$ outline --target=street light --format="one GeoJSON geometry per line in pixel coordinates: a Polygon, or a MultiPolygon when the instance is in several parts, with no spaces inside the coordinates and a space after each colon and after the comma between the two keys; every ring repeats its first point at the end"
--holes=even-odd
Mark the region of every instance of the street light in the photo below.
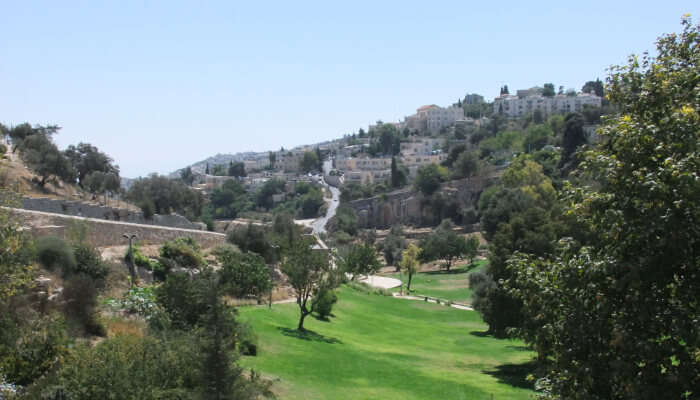
{"type": "Polygon", "coordinates": [[[137,238],[137,234],[127,234],[129,233],[121,235],[129,241],[129,250],[128,250],[130,262],[128,266],[131,279],[130,286],[130,290],[133,289],[133,285],[136,278],[135,275],[135,268],[133,251],[132,244],[133,239],[137,238]]]}

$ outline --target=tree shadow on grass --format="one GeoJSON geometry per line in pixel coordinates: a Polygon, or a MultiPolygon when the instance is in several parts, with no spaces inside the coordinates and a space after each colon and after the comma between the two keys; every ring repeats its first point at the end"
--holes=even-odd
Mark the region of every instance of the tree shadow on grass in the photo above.
{"type": "Polygon", "coordinates": [[[527,376],[535,372],[537,368],[536,362],[532,361],[521,364],[506,364],[500,365],[491,370],[484,370],[483,373],[490,375],[498,379],[499,382],[520,388],[533,389],[533,383],[527,380],[527,376]]]}
{"type": "Polygon", "coordinates": [[[335,318],[335,314],[331,314],[328,316],[323,317],[315,314],[311,314],[317,321],[326,322],[331,322],[331,319],[328,317],[332,317],[335,318]]]}
{"type": "Polygon", "coordinates": [[[343,342],[338,339],[331,337],[327,337],[310,330],[306,330],[300,331],[296,329],[292,329],[284,327],[276,327],[282,334],[286,336],[309,341],[313,341],[322,342],[330,344],[342,344],[343,342]]]}
{"type": "Polygon", "coordinates": [[[492,333],[491,333],[488,331],[471,331],[470,334],[477,337],[493,337],[492,333]]]}
{"type": "Polygon", "coordinates": [[[448,275],[461,274],[466,273],[476,268],[478,264],[473,262],[471,264],[457,268],[453,268],[449,270],[450,271],[441,269],[436,271],[432,271],[422,272],[423,274],[428,275],[448,275]]]}

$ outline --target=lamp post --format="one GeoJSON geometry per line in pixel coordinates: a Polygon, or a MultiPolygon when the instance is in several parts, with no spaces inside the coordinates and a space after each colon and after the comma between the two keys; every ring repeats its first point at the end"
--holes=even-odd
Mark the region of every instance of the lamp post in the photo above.
{"type": "Polygon", "coordinates": [[[130,234],[126,233],[128,234],[123,234],[123,237],[129,241],[129,251],[128,249],[129,257],[129,271],[131,279],[130,284],[130,290],[133,289],[133,285],[136,278],[135,275],[135,268],[133,251],[132,244],[133,239],[137,238],[137,234],[130,234]]]}

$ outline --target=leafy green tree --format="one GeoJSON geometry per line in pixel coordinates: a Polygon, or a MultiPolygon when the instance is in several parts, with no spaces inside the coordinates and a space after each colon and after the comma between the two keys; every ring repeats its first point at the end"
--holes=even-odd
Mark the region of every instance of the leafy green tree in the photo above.
{"type": "Polygon", "coordinates": [[[268,157],[270,165],[270,169],[274,169],[276,162],[277,156],[275,152],[271,151],[270,151],[268,155],[268,157]]]}
{"type": "MultiPolygon", "coordinates": [[[[0,208],[0,248],[4,250],[0,252],[0,307],[4,305],[12,297],[25,288],[32,286],[36,271],[33,267],[32,259],[34,258],[34,248],[32,239],[26,230],[22,229],[18,221],[12,217],[7,209],[0,208]]],[[[0,203],[4,206],[14,205],[14,202],[5,200],[1,189],[0,192],[0,203]]]]}
{"type": "Polygon", "coordinates": [[[514,276],[506,284],[522,302],[525,324],[520,335],[537,350],[541,359],[547,362],[548,379],[555,395],[568,399],[657,398],[681,399],[697,397],[700,380],[700,337],[697,330],[700,268],[700,184],[696,177],[700,164],[698,155],[699,99],[697,95],[698,63],[700,56],[700,28],[684,17],[682,33],[661,36],[657,42],[656,58],[631,56],[627,65],[613,67],[606,86],[607,95],[621,113],[609,119],[601,130],[602,144],[586,153],[579,171],[585,180],[596,184],[569,188],[565,193],[567,211],[592,232],[589,240],[560,240],[556,254],[543,258],[518,253],[509,263],[514,276]]]}
{"type": "Polygon", "coordinates": [[[398,130],[395,125],[391,124],[382,124],[378,127],[379,145],[379,152],[383,154],[390,155],[395,155],[399,154],[400,150],[400,144],[401,136],[398,130]]]}
{"type": "Polygon", "coordinates": [[[293,288],[300,311],[300,317],[297,330],[304,331],[303,325],[305,317],[313,312],[311,305],[308,301],[316,288],[324,285],[329,279],[331,273],[330,266],[327,254],[312,248],[316,242],[313,237],[304,237],[294,243],[290,249],[285,253],[281,268],[282,272],[289,278],[289,285],[293,288]]]}
{"type": "Polygon", "coordinates": [[[403,187],[406,183],[407,179],[407,174],[403,169],[399,167],[397,162],[396,157],[392,157],[391,170],[391,184],[392,188],[399,188],[403,187]]]}
{"type": "Polygon", "coordinates": [[[416,188],[425,195],[432,195],[439,188],[441,183],[444,182],[447,176],[447,169],[436,164],[429,164],[418,169],[414,184],[416,188]]]}
{"type": "Polygon", "coordinates": [[[218,272],[220,283],[223,287],[224,292],[229,295],[236,298],[243,298],[247,296],[253,296],[257,298],[269,291],[271,286],[270,273],[264,259],[260,255],[253,253],[240,253],[229,249],[217,255],[217,259],[221,267],[218,272]]]}
{"type": "Polygon", "coordinates": [[[25,163],[30,169],[40,176],[39,185],[43,187],[50,178],[57,178],[71,183],[75,178],[75,171],[70,161],[63,153],[59,151],[49,135],[42,133],[36,133],[27,137],[23,140],[21,149],[25,163]]]}
{"type": "Polygon", "coordinates": [[[542,96],[547,97],[553,97],[555,94],[555,87],[553,83],[545,83],[544,86],[542,93],[542,96]]]}
{"type": "Polygon", "coordinates": [[[392,265],[396,266],[398,271],[403,251],[407,248],[407,242],[401,225],[393,225],[383,243],[382,251],[387,265],[392,265]]]}
{"type": "Polygon", "coordinates": [[[233,163],[233,162],[229,165],[228,172],[228,176],[239,177],[243,177],[247,176],[247,174],[245,169],[245,165],[243,162],[239,162],[233,163]]]}
{"type": "Polygon", "coordinates": [[[583,129],[584,123],[584,117],[579,113],[570,113],[565,118],[565,124],[562,145],[561,168],[567,171],[572,170],[575,166],[574,154],[580,146],[586,143],[586,137],[583,129]]]}
{"type": "Polygon", "coordinates": [[[452,173],[455,178],[460,178],[471,177],[477,174],[480,168],[480,161],[477,152],[462,152],[455,163],[454,168],[452,173]]]}
{"type": "MultiPolygon", "coordinates": [[[[274,204],[273,199],[273,195],[282,193],[285,189],[285,182],[281,180],[277,179],[270,179],[264,183],[255,195],[256,199],[255,201],[257,206],[268,210],[273,208],[274,204]]],[[[311,152],[314,156],[315,158],[315,153],[311,152]]]]}
{"type": "Polygon", "coordinates": [[[147,212],[159,214],[169,214],[173,212],[179,213],[192,220],[196,219],[201,215],[204,199],[201,193],[189,187],[179,180],[171,179],[165,176],[154,174],[146,178],[137,179],[131,186],[126,196],[128,200],[136,204],[140,204],[145,216],[147,212]]]}
{"type": "Polygon", "coordinates": [[[302,172],[307,173],[318,170],[318,166],[320,162],[320,160],[316,152],[312,151],[305,151],[300,162],[300,168],[302,172]]]}
{"type": "Polygon", "coordinates": [[[165,266],[166,270],[171,270],[174,268],[183,268],[190,271],[199,272],[207,265],[202,254],[199,244],[190,237],[180,237],[170,241],[166,241],[160,249],[160,256],[159,260],[161,264],[165,266]]]}
{"type": "Polygon", "coordinates": [[[605,97],[605,94],[603,82],[599,78],[594,81],[587,81],[583,86],[581,90],[584,93],[592,93],[600,97],[605,97]]]}
{"type": "Polygon", "coordinates": [[[96,147],[88,143],[81,143],[76,146],[71,145],[64,151],[64,155],[69,159],[76,171],[78,182],[81,187],[86,188],[84,183],[88,176],[94,173],[99,172],[104,174],[113,173],[119,176],[119,167],[113,164],[113,159],[106,154],[102,152],[96,147]]]}
{"type": "Polygon", "coordinates": [[[540,125],[531,125],[527,130],[525,138],[523,144],[524,150],[529,153],[539,150],[547,144],[553,136],[553,132],[551,130],[547,125],[542,124],[540,125]]]}
{"type": "Polygon", "coordinates": [[[403,251],[400,264],[400,268],[405,271],[408,275],[407,292],[410,292],[410,288],[413,275],[417,272],[419,264],[421,249],[414,244],[410,244],[407,249],[403,251]]]}
{"type": "Polygon", "coordinates": [[[190,166],[185,167],[180,173],[180,179],[187,185],[191,187],[194,181],[194,175],[190,166]]]}
{"type": "Polygon", "coordinates": [[[437,260],[445,260],[445,268],[449,271],[454,261],[462,257],[466,252],[466,243],[465,239],[454,231],[455,225],[449,220],[444,220],[435,231],[422,240],[420,244],[421,250],[421,261],[427,262],[437,260]]]}
{"type": "Polygon", "coordinates": [[[213,216],[218,219],[230,218],[232,219],[237,218],[240,213],[253,208],[253,204],[248,194],[242,184],[235,180],[229,180],[212,191],[210,195],[210,206],[213,211],[213,216]]]}
{"type": "Polygon", "coordinates": [[[358,217],[355,212],[351,207],[345,206],[339,206],[336,212],[335,221],[335,230],[339,232],[345,232],[350,235],[353,236],[357,234],[359,227],[358,217]]]}
{"type": "Polygon", "coordinates": [[[367,244],[352,244],[345,249],[341,254],[341,267],[344,272],[351,275],[351,279],[354,280],[359,276],[368,276],[376,273],[381,266],[378,260],[376,251],[373,245],[367,244]]]}

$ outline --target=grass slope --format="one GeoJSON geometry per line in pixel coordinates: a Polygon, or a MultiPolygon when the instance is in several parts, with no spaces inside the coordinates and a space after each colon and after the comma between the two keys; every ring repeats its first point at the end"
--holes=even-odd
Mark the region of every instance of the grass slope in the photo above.
{"type": "Polygon", "coordinates": [[[305,323],[309,332],[302,335],[294,329],[298,320],[298,309],[296,303],[275,305],[272,310],[262,307],[241,308],[241,319],[250,323],[259,337],[259,352],[257,357],[242,357],[241,363],[280,380],[274,387],[281,399],[527,399],[532,393],[524,379],[532,353],[524,349],[521,342],[495,339],[482,334],[487,328],[476,313],[415,301],[402,300],[376,295],[369,295],[343,287],[333,317],[329,323],[308,316],[305,323]]]}
{"type": "MultiPolygon", "coordinates": [[[[488,262],[485,260],[480,260],[471,265],[454,266],[449,272],[445,270],[436,271],[420,272],[413,276],[411,284],[411,292],[420,295],[424,295],[464,303],[471,304],[472,290],[469,288],[468,279],[469,274],[483,269],[488,262]]],[[[404,290],[409,278],[405,273],[401,276],[399,273],[395,273],[390,276],[403,279],[404,285],[404,290]]],[[[399,292],[398,288],[393,291],[399,292]]]]}

